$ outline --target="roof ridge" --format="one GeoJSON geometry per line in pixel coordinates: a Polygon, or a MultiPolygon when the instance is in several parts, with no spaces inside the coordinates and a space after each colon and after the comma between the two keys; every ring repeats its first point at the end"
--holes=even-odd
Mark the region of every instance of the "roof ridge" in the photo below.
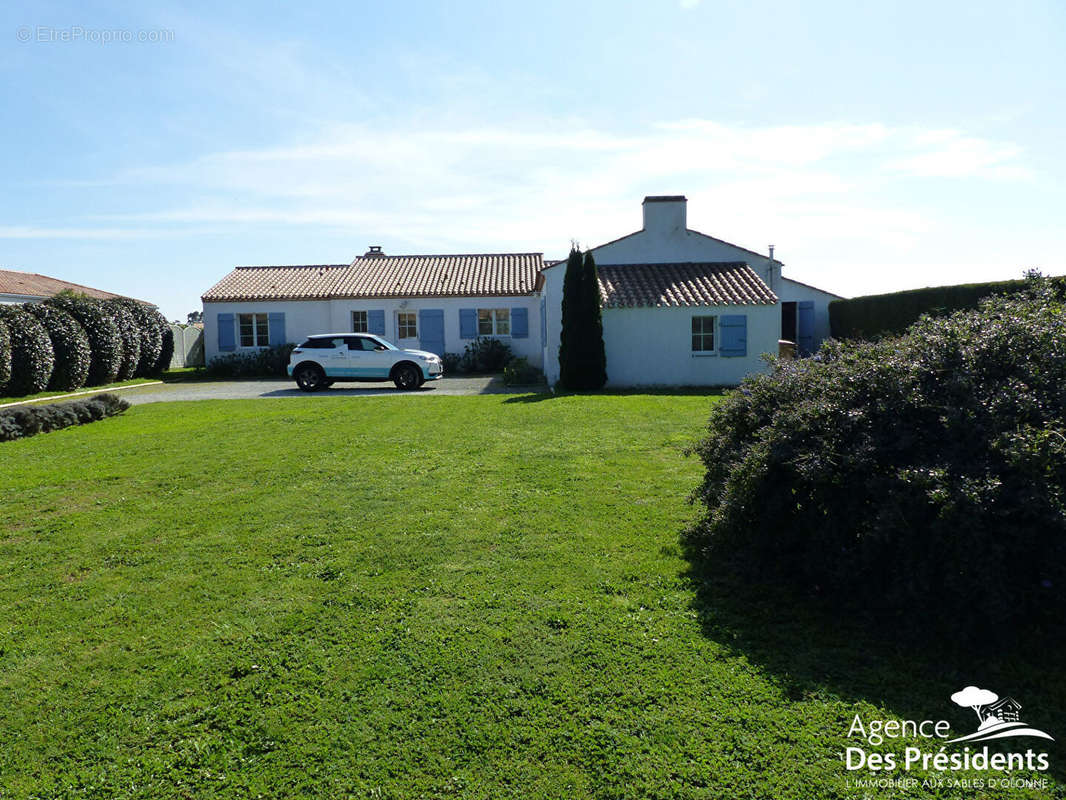
{"type": "Polygon", "coordinates": [[[233,269],[305,269],[338,268],[346,268],[352,265],[346,263],[339,264],[310,264],[288,265],[237,265],[233,269]]]}
{"type": "Polygon", "coordinates": [[[530,251],[526,252],[493,252],[471,253],[442,253],[420,254],[415,253],[407,254],[378,254],[357,256],[352,261],[361,260],[396,259],[401,258],[466,258],[478,256],[539,256],[543,257],[543,251],[530,251]]]}

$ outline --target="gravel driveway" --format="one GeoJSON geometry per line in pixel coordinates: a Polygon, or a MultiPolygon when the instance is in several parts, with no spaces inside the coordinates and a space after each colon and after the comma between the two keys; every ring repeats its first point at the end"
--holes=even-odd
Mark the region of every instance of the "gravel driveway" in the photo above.
{"type": "Polygon", "coordinates": [[[426,383],[422,388],[411,391],[400,391],[391,383],[365,383],[351,382],[339,383],[325,390],[311,394],[299,390],[292,379],[227,380],[162,384],[122,390],[118,394],[133,404],[183,400],[313,397],[380,396],[410,395],[435,396],[515,393],[526,393],[537,391],[538,387],[506,387],[499,376],[477,376],[473,377],[446,377],[438,381],[426,383]]]}

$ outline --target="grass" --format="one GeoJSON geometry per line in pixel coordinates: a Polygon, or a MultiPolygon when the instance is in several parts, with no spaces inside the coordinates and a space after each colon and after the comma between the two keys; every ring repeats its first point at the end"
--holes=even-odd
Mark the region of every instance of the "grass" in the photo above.
{"type": "Polygon", "coordinates": [[[130,380],[115,382],[100,386],[84,387],[71,391],[48,391],[21,396],[0,397],[0,405],[11,403],[41,400],[47,400],[54,397],[84,392],[102,392],[122,387],[134,386],[159,380],[159,378],[135,378],[130,380]]]}
{"type": "MultiPolygon", "coordinates": [[[[680,452],[699,435],[713,399],[703,395],[528,396],[329,398],[150,404],[118,417],[1,446],[0,483],[5,500],[0,552],[0,797],[361,797],[380,798],[863,797],[846,786],[840,756],[853,715],[955,719],[968,734],[968,709],[954,715],[941,689],[960,689],[955,672],[939,681],[930,653],[886,650],[857,632],[838,631],[789,605],[704,574],[684,560],[677,536],[698,514],[684,500],[699,478],[699,463],[680,452]]],[[[883,797],[1038,797],[1044,793],[917,788],[883,797]]],[[[1027,666],[1010,691],[1039,682],[1027,666]]]]}

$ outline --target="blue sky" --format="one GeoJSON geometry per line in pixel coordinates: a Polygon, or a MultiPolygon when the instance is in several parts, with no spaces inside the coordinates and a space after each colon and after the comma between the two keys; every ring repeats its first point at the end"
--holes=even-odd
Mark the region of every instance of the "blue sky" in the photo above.
{"type": "Polygon", "coordinates": [[[6,3],[0,13],[3,187],[0,197],[0,267],[38,272],[152,300],[172,319],[200,307],[199,295],[237,264],[342,263],[378,243],[389,253],[536,251],[562,258],[572,239],[591,246],[640,228],[640,200],[647,194],[686,194],[690,227],[761,252],[774,243],[787,276],[847,295],[968,281],[1018,277],[1027,266],[1062,275],[1066,208],[1066,5],[1060,2],[781,3],[684,0],[629,2],[355,2],[340,3],[6,3]]]}

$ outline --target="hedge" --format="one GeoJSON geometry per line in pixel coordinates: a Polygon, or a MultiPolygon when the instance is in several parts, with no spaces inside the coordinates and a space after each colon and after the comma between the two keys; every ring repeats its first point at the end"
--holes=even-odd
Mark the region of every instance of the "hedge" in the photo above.
{"type": "Polygon", "coordinates": [[[9,441],[59,429],[103,419],[124,412],[129,406],[128,402],[111,393],[104,393],[93,397],[60,404],[23,406],[9,409],[0,409],[0,441],[9,441]]]}
{"type": "Polygon", "coordinates": [[[98,385],[114,382],[121,366],[123,353],[120,333],[111,313],[105,308],[102,302],[88,297],[67,292],[63,292],[42,302],[67,311],[81,324],[88,338],[92,354],[89,373],[86,381],[86,385],[98,385]]]}
{"type": "Polygon", "coordinates": [[[991,645],[1020,631],[1045,632],[1066,617],[1066,335],[1066,316],[1047,279],[1032,279],[1020,293],[985,299],[979,309],[920,321],[903,336],[875,342],[827,342],[812,359],[772,360],[772,372],[749,377],[712,412],[707,436],[696,448],[707,470],[695,497],[708,506],[705,520],[687,539],[697,552],[754,584],[781,587],[794,599],[805,597],[824,603],[836,616],[850,614],[885,631],[991,645]]]}
{"type": "Polygon", "coordinates": [[[103,301],[103,308],[110,314],[118,329],[122,346],[122,361],[116,377],[119,380],[128,380],[136,376],[140,364],[142,335],[141,328],[138,320],[122,301],[114,300],[103,301]]]}
{"type": "MultiPolygon", "coordinates": [[[[978,283],[933,287],[833,301],[829,304],[831,336],[837,339],[863,339],[872,340],[888,335],[899,335],[924,314],[940,317],[956,311],[976,309],[983,299],[996,294],[1010,294],[1025,290],[1026,279],[1007,281],[978,283]]],[[[1061,298],[1066,290],[1066,279],[1052,279],[1061,298]]]]}
{"type": "Polygon", "coordinates": [[[113,302],[121,303],[128,309],[136,320],[140,330],[141,338],[140,358],[136,373],[137,377],[144,377],[156,374],[159,360],[162,351],[163,329],[165,322],[157,311],[135,300],[127,298],[122,298],[113,302]]]}
{"type": "Polygon", "coordinates": [[[261,377],[286,376],[291,352],[296,344],[289,344],[267,347],[252,352],[232,353],[216,357],[206,366],[205,373],[213,377],[261,377]]]}
{"type": "Polygon", "coordinates": [[[6,388],[11,376],[11,343],[9,330],[5,322],[0,318],[0,394],[6,393],[6,388]]]}
{"type": "Polygon", "coordinates": [[[55,360],[51,342],[47,331],[38,319],[20,306],[0,306],[0,314],[6,322],[11,342],[11,374],[6,390],[10,396],[24,396],[44,391],[47,387],[52,374],[55,360]]]}
{"type": "Polygon", "coordinates": [[[87,335],[75,318],[67,312],[57,307],[35,303],[23,304],[23,309],[37,318],[45,328],[50,338],[55,360],[52,374],[47,388],[56,391],[70,391],[82,387],[85,383],[91,363],[91,351],[87,335]]]}

